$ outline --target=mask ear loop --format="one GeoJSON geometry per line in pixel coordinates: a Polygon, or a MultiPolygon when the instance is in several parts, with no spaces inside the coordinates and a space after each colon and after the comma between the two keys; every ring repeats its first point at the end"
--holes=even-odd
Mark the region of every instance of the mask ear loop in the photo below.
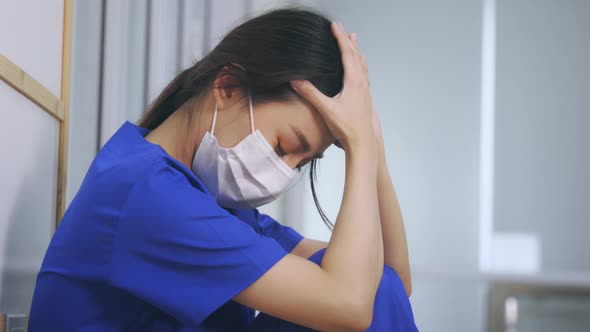
{"type": "MultiPolygon", "coordinates": [[[[250,118],[251,130],[252,134],[255,131],[254,126],[253,107],[250,92],[249,95],[249,106],[250,118]]],[[[214,135],[214,130],[216,122],[216,119],[218,111],[218,106],[216,102],[212,123],[211,130],[211,135],[214,135]]]]}
{"type": "Polygon", "coordinates": [[[213,121],[212,119],[211,135],[214,135],[214,131],[216,120],[218,109],[217,103],[216,103],[214,112],[213,121]]]}
{"type": "MultiPolygon", "coordinates": [[[[249,87],[249,101],[250,115],[251,133],[254,133],[255,129],[254,128],[254,124],[253,109],[251,95],[251,90],[249,87]]],[[[245,72],[247,72],[247,70],[241,65],[237,63],[233,62],[230,63],[240,68],[241,69],[245,72]]]]}
{"type": "Polygon", "coordinates": [[[253,109],[251,95],[249,91],[249,101],[250,117],[251,129],[251,133],[254,133],[255,129],[254,128],[254,124],[253,109]]]}

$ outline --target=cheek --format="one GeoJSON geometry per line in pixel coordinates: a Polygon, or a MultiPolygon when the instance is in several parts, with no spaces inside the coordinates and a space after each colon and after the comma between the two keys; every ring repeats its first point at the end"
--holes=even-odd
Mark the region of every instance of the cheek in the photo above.
{"type": "Polygon", "coordinates": [[[294,136],[292,135],[278,133],[277,142],[286,154],[295,154],[297,151],[299,147],[299,143],[297,139],[291,136],[294,136]]]}
{"type": "Polygon", "coordinates": [[[292,169],[296,168],[301,162],[304,156],[302,156],[298,149],[299,146],[298,141],[295,141],[286,135],[279,135],[278,137],[277,146],[275,150],[284,162],[288,164],[292,169]]]}
{"type": "MultiPolygon", "coordinates": [[[[254,130],[258,130],[262,133],[265,138],[271,145],[276,151],[276,146],[278,141],[280,132],[276,129],[279,128],[275,123],[276,120],[274,118],[267,110],[262,111],[254,114],[254,130]]],[[[248,131],[250,131],[250,126],[248,126],[248,131]]]]}
{"type": "Polygon", "coordinates": [[[272,126],[267,126],[263,124],[259,125],[255,123],[254,131],[259,130],[268,143],[272,146],[275,151],[276,151],[277,144],[278,140],[278,137],[274,130],[273,130],[272,126]]]}
{"type": "Polygon", "coordinates": [[[220,146],[226,148],[230,148],[234,147],[243,140],[246,136],[250,134],[250,129],[245,130],[238,128],[233,129],[231,128],[224,128],[220,130],[215,130],[215,136],[217,139],[220,146]]]}

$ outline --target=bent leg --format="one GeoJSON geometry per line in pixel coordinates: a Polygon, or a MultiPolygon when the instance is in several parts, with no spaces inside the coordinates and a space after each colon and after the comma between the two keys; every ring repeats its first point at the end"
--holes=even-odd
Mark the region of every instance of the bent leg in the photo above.
{"type": "MultiPolygon", "coordinates": [[[[409,300],[402,282],[396,272],[389,265],[384,265],[383,275],[379,284],[374,305],[372,325],[365,331],[374,332],[391,331],[402,332],[413,332],[418,330],[415,324],[413,314],[409,300]]],[[[248,330],[250,332],[307,332],[315,330],[274,317],[260,312],[248,330]]],[[[318,251],[307,259],[319,265],[320,264],[326,249],[325,248],[318,251]]]]}

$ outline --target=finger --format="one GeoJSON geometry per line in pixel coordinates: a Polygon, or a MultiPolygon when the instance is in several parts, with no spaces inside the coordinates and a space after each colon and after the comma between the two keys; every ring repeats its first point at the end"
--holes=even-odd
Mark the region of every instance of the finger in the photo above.
{"type": "Polygon", "coordinates": [[[310,102],[319,112],[323,113],[329,108],[329,104],[332,100],[315,87],[312,83],[307,80],[295,80],[291,81],[291,85],[296,92],[310,102]]]}
{"type": "Polygon", "coordinates": [[[344,56],[348,55],[352,55],[354,51],[354,47],[346,32],[340,22],[333,23],[333,32],[337,41],[340,50],[343,55],[344,56]]]}
{"type": "Polygon", "coordinates": [[[358,55],[358,59],[360,64],[364,71],[368,73],[368,66],[366,60],[366,56],[361,54],[360,51],[360,47],[358,39],[358,34],[357,36],[356,32],[351,34],[351,40],[352,40],[358,55]]]}
{"type": "Polygon", "coordinates": [[[358,41],[358,37],[355,31],[349,35],[349,39],[350,39],[354,47],[355,51],[355,56],[357,60],[358,65],[360,66],[365,73],[368,73],[368,68],[366,62],[366,58],[365,56],[360,54],[360,47],[358,41]]]}
{"type": "Polygon", "coordinates": [[[360,47],[358,41],[358,37],[356,33],[357,32],[354,32],[350,34],[350,38],[356,51],[360,54],[360,47]]]}
{"type": "Polygon", "coordinates": [[[332,24],[332,30],[335,37],[337,41],[341,54],[345,78],[353,72],[355,63],[355,58],[353,46],[342,26],[334,21],[332,24]]]}
{"type": "Polygon", "coordinates": [[[358,64],[362,65],[362,64],[360,56],[360,49],[359,49],[357,36],[355,32],[352,33],[348,35],[351,42],[353,46],[355,57],[356,60],[358,64]]]}
{"type": "MultiPolygon", "coordinates": [[[[354,50],[354,46],[350,38],[345,38],[344,40],[346,41],[345,45],[349,47],[353,52],[354,50]]],[[[340,29],[343,34],[343,36],[348,37],[348,34],[344,28],[341,22],[338,22],[338,25],[340,29]]]]}

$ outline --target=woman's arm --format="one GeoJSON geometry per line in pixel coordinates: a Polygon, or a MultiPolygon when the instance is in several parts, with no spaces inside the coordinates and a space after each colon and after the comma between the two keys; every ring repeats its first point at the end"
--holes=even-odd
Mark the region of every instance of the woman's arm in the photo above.
{"type": "Polygon", "coordinates": [[[358,46],[351,42],[342,27],[332,23],[332,28],[341,51],[344,70],[344,83],[341,93],[331,98],[325,95],[308,81],[292,85],[295,91],[310,102],[322,116],[335,139],[342,144],[346,154],[346,170],[344,192],[333,233],[320,265],[291,254],[286,255],[251,285],[234,297],[237,302],[279,318],[324,331],[364,331],[371,325],[375,297],[383,272],[383,237],[381,231],[377,191],[377,164],[378,158],[377,145],[371,119],[372,104],[367,73],[363,66],[358,46]]]}
{"type": "MultiPolygon", "coordinates": [[[[411,276],[408,251],[404,225],[401,211],[387,167],[385,158],[381,157],[379,162],[377,175],[378,181],[377,188],[379,199],[379,207],[384,249],[384,262],[391,267],[397,272],[405,287],[407,295],[410,296],[412,291],[411,276]]],[[[328,246],[328,242],[308,238],[304,238],[290,253],[304,258],[308,258],[316,252],[328,246]]]]}
{"type": "Polygon", "coordinates": [[[368,142],[359,143],[350,146],[347,152],[345,187],[341,205],[334,230],[320,266],[296,255],[288,254],[257,280],[234,298],[237,302],[279,318],[322,331],[363,331],[371,325],[374,300],[383,270],[383,247],[381,229],[379,220],[376,182],[377,170],[376,148],[368,147],[368,142]]]}
{"type": "Polygon", "coordinates": [[[308,258],[318,251],[328,246],[328,242],[313,239],[309,238],[304,238],[295,246],[290,253],[307,259],[308,258]]]}
{"type": "Polygon", "coordinates": [[[396,271],[403,283],[408,296],[410,296],[412,290],[408,251],[404,225],[400,207],[387,167],[382,138],[379,138],[379,157],[377,177],[377,188],[379,199],[379,206],[384,248],[384,262],[396,271]]]}
{"type": "MultiPolygon", "coordinates": [[[[377,139],[378,153],[377,180],[377,189],[379,204],[379,209],[384,249],[384,262],[395,270],[404,284],[407,295],[410,296],[412,289],[408,250],[404,224],[399,204],[389,173],[386,162],[384,144],[379,119],[375,113],[374,124],[377,139]]],[[[307,258],[319,250],[327,246],[328,242],[305,238],[290,252],[301,257],[307,258]]]]}

